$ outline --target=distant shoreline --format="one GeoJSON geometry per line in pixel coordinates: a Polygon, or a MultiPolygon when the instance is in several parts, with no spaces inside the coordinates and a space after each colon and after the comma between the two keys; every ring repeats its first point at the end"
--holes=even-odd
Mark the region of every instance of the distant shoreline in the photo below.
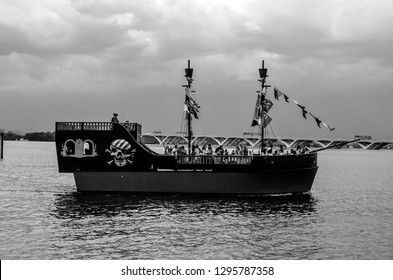
{"type": "Polygon", "coordinates": [[[27,133],[23,135],[18,134],[14,132],[10,132],[4,133],[4,140],[7,141],[38,141],[42,142],[55,141],[55,133],[53,132],[35,132],[27,133]]]}

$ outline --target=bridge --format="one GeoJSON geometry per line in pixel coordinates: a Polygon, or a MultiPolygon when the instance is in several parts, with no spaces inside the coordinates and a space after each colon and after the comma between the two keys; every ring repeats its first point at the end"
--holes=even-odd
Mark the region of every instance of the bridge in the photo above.
{"type": "MultiPolygon", "coordinates": [[[[264,143],[269,146],[272,145],[275,147],[282,146],[287,149],[296,149],[298,146],[303,147],[309,145],[315,148],[326,148],[336,146],[344,148],[353,148],[369,150],[393,149],[393,140],[362,140],[346,145],[347,142],[355,140],[353,139],[322,139],[300,138],[291,138],[265,138],[264,143]]],[[[233,137],[211,136],[198,136],[192,138],[192,144],[199,146],[210,145],[214,147],[220,146],[227,147],[234,147],[238,146],[242,143],[244,143],[251,148],[255,149],[260,147],[260,140],[254,137],[233,137]]],[[[145,144],[166,146],[183,145],[187,145],[188,141],[186,137],[179,135],[147,134],[142,135],[142,140],[145,144]]]]}
{"type": "Polygon", "coordinates": [[[349,144],[349,147],[345,145],[348,141],[353,141],[353,139],[349,140],[343,139],[301,139],[283,138],[285,139],[278,138],[277,141],[284,145],[287,148],[295,148],[298,146],[304,147],[302,146],[310,145],[315,147],[326,148],[333,146],[340,146],[344,148],[355,148],[369,150],[378,150],[386,148],[393,148],[393,140],[360,140],[354,143],[349,144]]]}

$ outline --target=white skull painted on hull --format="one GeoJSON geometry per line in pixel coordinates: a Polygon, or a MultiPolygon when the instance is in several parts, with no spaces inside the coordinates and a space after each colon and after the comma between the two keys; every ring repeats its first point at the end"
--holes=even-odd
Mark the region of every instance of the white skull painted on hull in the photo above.
{"type": "Polygon", "coordinates": [[[113,161],[117,166],[121,167],[125,166],[128,161],[131,165],[132,164],[132,160],[136,149],[132,150],[131,149],[131,144],[125,140],[123,139],[118,139],[114,141],[113,141],[110,146],[110,150],[107,150],[113,158],[113,160],[109,161],[108,164],[111,164],[113,161]]]}

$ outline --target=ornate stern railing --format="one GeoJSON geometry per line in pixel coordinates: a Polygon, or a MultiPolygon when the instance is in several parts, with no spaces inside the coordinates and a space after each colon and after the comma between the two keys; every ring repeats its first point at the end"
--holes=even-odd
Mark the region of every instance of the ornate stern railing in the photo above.
{"type": "Polygon", "coordinates": [[[79,131],[83,130],[98,131],[108,131],[113,130],[113,123],[109,122],[57,122],[56,125],[56,130],[69,131],[79,131]]]}
{"type": "Polygon", "coordinates": [[[136,123],[125,122],[125,123],[116,124],[112,122],[56,122],[56,131],[61,131],[65,132],[72,131],[113,131],[115,126],[116,125],[120,125],[127,129],[137,142],[140,142],[142,129],[140,124],[136,123]]]}

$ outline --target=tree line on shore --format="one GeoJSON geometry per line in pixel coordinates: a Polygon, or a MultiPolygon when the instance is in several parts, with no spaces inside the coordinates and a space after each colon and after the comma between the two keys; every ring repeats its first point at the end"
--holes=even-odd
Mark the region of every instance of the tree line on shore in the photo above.
{"type": "Polygon", "coordinates": [[[34,132],[26,133],[25,135],[21,135],[17,133],[9,131],[4,133],[4,140],[17,141],[23,140],[34,141],[55,141],[55,132],[34,132]]]}

